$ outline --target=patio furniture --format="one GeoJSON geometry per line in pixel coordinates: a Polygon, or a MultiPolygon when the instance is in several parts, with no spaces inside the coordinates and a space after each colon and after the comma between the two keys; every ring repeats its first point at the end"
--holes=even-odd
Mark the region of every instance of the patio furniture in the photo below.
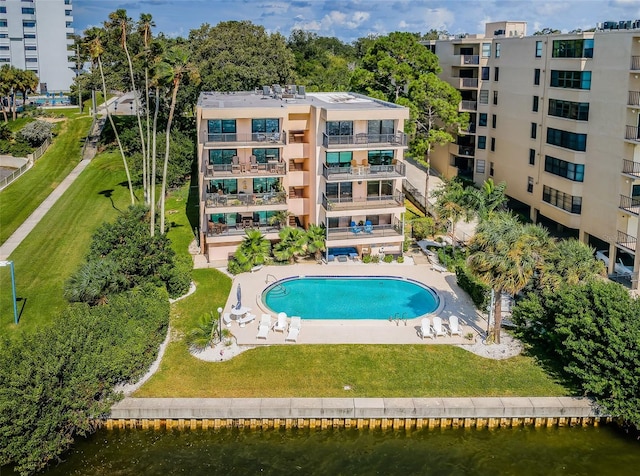
{"type": "Polygon", "coordinates": [[[351,221],[350,226],[351,231],[355,234],[357,234],[361,232],[362,231],[361,227],[356,225],[355,221],[351,221]]]}
{"type": "Polygon", "coordinates": [[[459,319],[456,315],[453,315],[449,316],[449,330],[451,337],[455,334],[462,336],[462,330],[459,324],[459,319]]]}
{"type": "Polygon", "coordinates": [[[250,171],[253,172],[257,172],[258,170],[258,166],[257,159],[255,155],[251,155],[250,158],[250,171]]]}
{"type": "Polygon", "coordinates": [[[433,339],[435,337],[431,329],[430,320],[428,317],[426,318],[422,318],[420,327],[418,330],[418,334],[423,340],[426,336],[433,339]]]}
{"type": "Polygon", "coordinates": [[[433,327],[434,333],[436,337],[441,336],[446,336],[446,332],[442,326],[442,320],[439,316],[435,316],[434,318],[433,316],[433,327]]]}
{"type": "Polygon", "coordinates": [[[365,222],[364,229],[365,233],[373,233],[373,226],[370,220],[368,220],[365,222]]]}
{"type": "Polygon", "coordinates": [[[260,322],[258,328],[258,332],[255,339],[266,339],[268,335],[269,331],[271,327],[271,316],[268,314],[262,314],[260,322]]]}
{"type": "Polygon", "coordinates": [[[287,335],[285,339],[285,342],[289,341],[296,342],[301,328],[301,317],[297,316],[291,316],[291,322],[289,326],[289,330],[287,335]]]}
{"type": "Polygon", "coordinates": [[[282,312],[280,312],[277,316],[277,320],[273,327],[273,330],[279,332],[284,332],[287,328],[287,317],[286,313],[282,312]]]}
{"type": "Polygon", "coordinates": [[[359,258],[359,254],[357,253],[349,253],[349,257],[354,261],[357,261],[359,258]]]}
{"type": "Polygon", "coordinates": [[[232,159],[232,173],[239,173],[241,170],[239,158],[238,156],[233,156],[232,159]]]}
{"type": "Polygon", "coordinates": [[[335,256],[331,254],[328,254],[327,256],[327,260],[330,262],[335,260],[335,256]]]}
{"type": "Polygon", "coordinates": [[[223,320],[224,324],[228,327],[230,327],[232,322],[230,313],[224,313],[223,316],[223,320]]]}
{"type": "Polygon", "coordinates": [[[240,318],[237,322],[238,322],[240,327],[245,327],[247,323],[249,323],[255,320],[256,316],[255,314],[247,313],[246,315],[240,318]]]}

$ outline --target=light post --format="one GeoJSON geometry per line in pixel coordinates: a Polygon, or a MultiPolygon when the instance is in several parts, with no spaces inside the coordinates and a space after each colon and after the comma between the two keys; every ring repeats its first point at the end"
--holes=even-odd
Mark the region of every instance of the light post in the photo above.
{"type": "Polygon", "coordinates": [[[219,320],[218,318],[218,323],[219,335],[218,333],[219,338],[219,342],[222,342],[222,316],[223,308],[221,307],[217,308],[219,320]]]}
{"type": "Polygon", "coordinates": [[[14,269],[14,265],[13,261],[0,261],[0,267],[4,267],[9,266],[10,268],[12,287],[13,308],[14,312],[14,322],[17,326],[18,322],[17,301],[16,294],[15,278],[14,269]]]}

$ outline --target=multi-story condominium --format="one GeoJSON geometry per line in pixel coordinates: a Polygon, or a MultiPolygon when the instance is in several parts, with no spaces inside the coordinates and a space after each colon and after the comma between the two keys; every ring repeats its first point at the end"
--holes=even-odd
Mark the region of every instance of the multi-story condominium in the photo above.
{"type": "Polygon", "coordinates": [[[73,54],[73,21],[71,0],[0,0],[0,65],[9,64],[20,69],[34,71],[40,80],[40,93],[68,91],[73,81],[75,64],[68,58],[73,54]]]}
{"type": "Polygon", "coordinates": [[[553,231],[575,237],[599,250],[609,252],[608,272],[613,275],[621,259],[632,269],[632,287],[637,289],[640,254],[636,247],[640,226],[640,31],[640,22],[621,22],[620,29],[612,30],[610,22],[592,32],[526,36],[525,22],[487,23],[485,35],[469,35],[432,41],[426,44],[439,58],[443,77],[463,94],[460,110],[470,113],[470,128],[459,135],[457,142],[434,152],[431,165],[445,176],[464,176],[479,184],[491,177],[496,182],[505,181],[512,206],[519,208],[535,222],[544,224],[553,231]]]}
{"type": "Polygon", "coordinates": [[[403,218],[405,209],[401,184],[406,171],[403,158],[407,143],[403,129],[410,112],[404,107],[352,93],[304,93],[303,87],[274,85],[255,92],[216,93],[202,92],[197,103],[198,157],[200,201],[200,249],[210,262],[225,262],[242,241],[248,228],[260,230],[269,240],[277,241],[279,228],[274,219],[289,211],[288,225],[306,228],[312,223],[326,228],[327,259],[350,252],[359,254],[397,253],[401,253],[404,236],[403,218]]]}

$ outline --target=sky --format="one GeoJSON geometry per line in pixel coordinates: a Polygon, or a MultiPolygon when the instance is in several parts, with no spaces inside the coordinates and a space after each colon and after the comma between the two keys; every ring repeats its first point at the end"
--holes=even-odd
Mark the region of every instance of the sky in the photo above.
{"type": "Polygon", "coordinates": [[[155,33],[161,32],[170,37],[187,37],[190,30],[198,28],[204,23],[214,26],[223,21],[248,20],[255,24],[264,26],[269,33],[279,32],[287,38],[294,28],[313,32],[320,36],[334,36],[347,43],[369,35],[385,35],[393,31],[426,32],[432,29],[445,30],[452,34],[467,33],[484,33],[484,22],[507,20],[527,21],[527,35],[547,27],[567,32],[578,28],[585,29],[594,28],[597,22],[640,19],[640,0],[448,0],[292,0],[288,1],[278,0],[73,0],[74,27],[79,34],[90,26],[101,26],[110,12],[123,8],[133,20],[138,20],[140,13],[151,13],[156,24],[155,33]]]}

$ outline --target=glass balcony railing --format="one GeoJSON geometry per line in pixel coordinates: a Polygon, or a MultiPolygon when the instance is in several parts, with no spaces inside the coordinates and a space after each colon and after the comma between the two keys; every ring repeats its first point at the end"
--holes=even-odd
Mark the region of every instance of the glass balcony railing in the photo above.
{"type": "Polygon", "coordinates": [[[389,145],[394,147],[407,145],[407,135],[403,132],[399,132],[388,134],[378,134],[358,133],[354,135],[328,135],[323,132],[323,147],[328,148],[336,148],[353,146],[358,147],[378,147],[382,145],[389,145]]]}
{"type": "Polygon", "coordinates": [[[207,131],[203,131],[201,138],[202,142],[239,145],[254,144],[264,145],[273,144],[281,145],[286,144],[286,131],[275,132],[241,133],[208,133],[207,131]]]}
{"type": "Polygon", "coordinates": [[[323,207],[329,211],[356,210],[362,209],[389,208],[404,207],[404,194],[396,191],[393,195],[388,195],[370,196],[363,198],[353,198],[352,196],[334,197],[330,198],[323,194],[322,201],[323,207]]]}
{"type": "Polygon", "coordinates": [[[387,237],[399,238],[403,236],[402,223],[400,220],[394,218],[394,224],[364,225],[360,225],[345,227],[336,227],[327,229],[327,241],[334,241],[348,239],[359,239],[387,237]]]}
{"type": "Polygon", "coordinates": [[[269,192],[267,193],[233,194],[205,193],[205,206],[208,208],[221,208],[271,205],[286,204],[286,192],[269,192]]]}
{"type": "Polygon", "coordinates": [[[395,178],[401,178],[405,177],[405,170],[406,168],[404,163],[397,163],[386,165],[359,165],[343,167],[333,167],[323,164],[323,176],[329,181],[347,181],[372,179],[395,178]]]}
{"type": "Polygon", "coordinates": [[[231,164],[209,164],[205,165],[205,178],[214,178],[236,176],[261,176],[286,175],[287,171],[285,162],[280,160],[270,160],[265,163],[264,162],[231,164]]]}

